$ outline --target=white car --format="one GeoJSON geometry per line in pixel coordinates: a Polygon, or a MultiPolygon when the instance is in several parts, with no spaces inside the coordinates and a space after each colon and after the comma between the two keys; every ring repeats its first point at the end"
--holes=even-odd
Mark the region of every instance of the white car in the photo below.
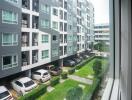
{"type": "Polygon", "coordinates": [[[44,82],[48,81],[48,79],[49,81],[51,77],[47,70],[41,69],[39,70],[38,70],[32,73],[32,78],[39,81],[44,82]]]}
{"type": "Polygon", "coordinates": [[[14,100],[11,94],[5,86],[0,86],[0,100],[14,100]]]}
{"type": "Polygon", "coordinates": [[[33,81],[33,80],[28,77],[24,77],[22,78],[16,79],[11,82],[11,84],[14,90],[16,90],[19,94],[23,95],[28,93],[30,91],[38,85],[33,81]]]}

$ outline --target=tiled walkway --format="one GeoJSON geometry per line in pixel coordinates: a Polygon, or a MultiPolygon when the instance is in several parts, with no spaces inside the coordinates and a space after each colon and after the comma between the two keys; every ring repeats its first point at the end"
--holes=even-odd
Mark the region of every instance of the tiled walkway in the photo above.
{"type": "Polygon", "coordinates": [[[84,78],[74,75],[70,75],[68,76],[69,78],[82,83],[92,85],[93,84],[93,80],[88,79],[84,78]]]}

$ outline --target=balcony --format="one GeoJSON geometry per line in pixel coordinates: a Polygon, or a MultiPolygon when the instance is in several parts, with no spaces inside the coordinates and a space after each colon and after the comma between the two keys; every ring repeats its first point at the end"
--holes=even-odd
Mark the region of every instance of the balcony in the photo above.
{"type": "Polygon", "coordinates": [[[33,0],[32,10],[36,12],[39,12],[39,0],[33,0]]]}
{"type": "Polygon", "coordinates": [[[28,47],[29,45],[29,33],[26,32],[22,32],[21,41],[22,48],[23,47],[28,47]]]}
{"type": "Polygon", "coordinates": [[[38,62],[38,50],[33,50],[32,53],[32,62],[33,64],[38,62]]]}
{"type": "Polygon", "coordinates": [[[67,35],[64,35],[64,43],[67,43],[67,35]]]}
{"type": "Polygon", "coordinates": [[[25,28],[29,28],[30,27],[30,23],[29,25],[30,21],[30,15],[26,14],[22,14],[22,27],[25,28]]]}
{"type": "Polygon", "coordinates": [[[60,48],[59,46],[59,52],[61,57],[63,54],[63,46],[61,46],[60,48]]]}
{"type": "Polygon", "coordinates": [[[22,0],[22,8],[26,9],[30,9],[30,0],[22,0]]]}
{"type": "Polygon", "coordinates": [[[33,33],[32,36],[32,46],[38,46],[38,34],[37,33],[33,33]]]}
{"type": "Polygon", "coordinates": [[[26,66],[30,64],[30,57],[29,59],[30,55],[29,57],[29,51],[26,51],[22,52],[22,66],[26,66]]]}
{"type": "Polygon", "coordinates": [[[68,54],[67,53],[67,46],[64,46],[64,55],[68,54]]]}
{"type": "Polygon", "coordinates": [[[39,22],[39,18],[37,16],[33,16],[32,19],[33,20],[32,23],[32,28],[37,29],[38,29],[39,22]]]}

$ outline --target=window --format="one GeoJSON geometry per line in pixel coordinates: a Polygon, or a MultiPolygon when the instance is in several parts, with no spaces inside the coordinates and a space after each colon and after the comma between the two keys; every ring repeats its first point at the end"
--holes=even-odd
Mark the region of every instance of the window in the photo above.
{"type": "Polygon", "coordinates": [[[63,19],[63,12],[64,11],[60,10],[60,19],[63,19]]]}
{"type": "Polygon", "coordinates": [[[54,8],[53,9],[53,15],[58,16],[58,10],[54,8]]]}
{"type": "Polygon", "coordinates": [[[49,20],[41,20],[41,27],[44,28],[49,28],[50,27],[50,23],[49,20]]]}
{"type": "Polygon", "coordinates": [[[60,22],[60,31],[63,31],[63,22],[60,22]]]}
{"type": "Polygon", "coordinates": [[[67,32],[67,23],[64,23],[64,31],[67,32]]]}
{"type": "Polygon", "coordinates": [[[53,21],[52,26],[52,28],[57,29],[58,29],[58,22],[53,21]]]}
{"type": "Polygon", "coordinates": [[[64,12],[64,20],[67,20],[67,12],[64,12]]]}
{"type": "Polygon", "coordinates": [[[72,52],[72,46],[69,46],[68,48],[68,52],[72,52]]]}
{"type": "Polygon", "coordinates": [[[50,6],[49,5],[45,5],[41,4],[41,11],[48,14],[50,13],[50,6]]]}
{"type": "Polygon", "coordinates": [[[2,10],[2,23],[13,24],[18,24],[18,14],[16,13],[15,12],[2,10]]]}
{"type": "Polygon", "coordinates": [[[3,33],[2,36],[2,46],[13,46],[18,45],[18,34],[8,33],[3,33]]]}
{"type": "Polygon", "coordinates": [[[21,83],[18,81],[15,82],[18,86],[23,87],[22,83],[21,83]]]}
{"type": "Polygon", "coordinates": [[[49,58],[49,50],[43,50],[42,53],[42,59],[49,58]]]}
{"type": "Polygon", "coordinates": [[[54,49],[52,49],[52,57],[58,56],[58,49],[56,48],[54,49]]]}
{"type": "Polygon", "coordinates": [[[18,4],[18,0],[6,0],[6,1],[14,4],[18,4]]]}
{"type": "Polygon", "coordinates": [[[64,8],[67,9],[67,3],[68,2],[64,1],[64,8]]]}
{"type": "Polygon", "coordinates": [[[56,41],[57,40],[57,36],[55,35],[53,35],[53,40],[56,41]]]}
{"type": "Polygon", "coordinates": [[[48,43],[49,41],[49,36],[47,35],[42,35],[42,43],[48,43]]]}
{"type": "Polygon", "coordinates": [[[3,70],[15,67],[18,65],[18,59],[17,55],[13,55],[15,56],[3,56],[2,59],[2,68],[3,70]]]}

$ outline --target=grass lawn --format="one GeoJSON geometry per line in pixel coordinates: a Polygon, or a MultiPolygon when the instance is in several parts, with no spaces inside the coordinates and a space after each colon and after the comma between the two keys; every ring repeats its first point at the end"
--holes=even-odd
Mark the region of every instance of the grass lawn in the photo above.
{"type": "MultiPolygon", "coordinates": [[[[77,73],[76,71],[74,75],[81,76],[79,77],[89,78],[86,76],[91,75],[95,74],[94,73],[92,67],[95,60],[99,58],[96,58],[92,60],[85,65],[80,69],[79,70],[77,73]]],[[[102,65],[103,69],[107,66],[104,65],[106,65],[108,61],[105,59],[99,59],[102,61],[103,67],[102,65]]]]}
{"type": "MultiPolygon", "coordinates": [[[[48,93],[48,92],[39,98],[37,99],[40,100],[64,100],[65,97],[68,90],[73,87],[78,86],[80,84],[82,84],[78,82],[73,80],[68,79],[63,83],[61,83],[55,86],[55,88],[52,92],[48,93]]],[[[88,89],[89,86],[87,85],[85,85],[84,92],[88,89]]]]}

